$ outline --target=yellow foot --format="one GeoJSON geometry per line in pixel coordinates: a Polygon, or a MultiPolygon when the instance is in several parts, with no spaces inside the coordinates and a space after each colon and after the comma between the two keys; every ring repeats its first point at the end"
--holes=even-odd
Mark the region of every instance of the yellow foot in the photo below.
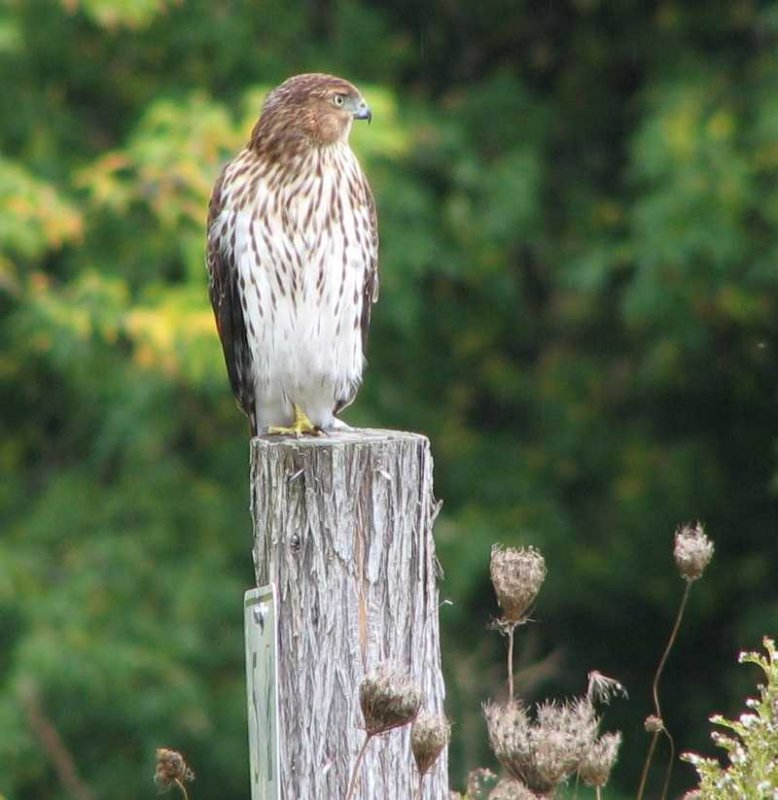
{"type": "Polygon", "coordinates": [[[314,425],[303,411],[297,404],[293,404],[294,418],[291,426],[270,426],[267,430],[267,435],[292,435],[298,438],[305,434],[316,435],[320,435],[323,431],[314,425]]]}

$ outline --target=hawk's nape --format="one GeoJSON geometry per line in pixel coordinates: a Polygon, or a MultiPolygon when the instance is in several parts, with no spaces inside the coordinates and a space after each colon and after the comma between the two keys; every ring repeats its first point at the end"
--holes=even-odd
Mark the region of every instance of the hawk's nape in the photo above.
{"type": "Polygon", "coordinates": [[[335,415],[352,402],[361,383],[371,308],[378,294],[377,260],[378,240],[375,206],[371,190],[348,141],[353,119],[371,119],[370,109],[356,88],[345,80],[321,73],[291,77],[269,94],[246,147],[222,170],[209,203],[207,253],[211,298],[232,389],[240,406],[250,419],[252,434],[276,433],[300,435],[346,427],[335,415]]]}

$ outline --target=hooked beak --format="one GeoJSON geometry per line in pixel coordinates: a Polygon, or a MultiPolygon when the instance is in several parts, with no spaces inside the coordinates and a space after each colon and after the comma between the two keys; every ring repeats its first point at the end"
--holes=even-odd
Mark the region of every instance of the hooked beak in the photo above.
{"type": "Polygon", "coordinates": [[[369,125],[372,120],[372,113],[368,105],[364,100],[360,100],[359,104],[353,114],[353,118],[359,120],[367,120],[369,125]]]}

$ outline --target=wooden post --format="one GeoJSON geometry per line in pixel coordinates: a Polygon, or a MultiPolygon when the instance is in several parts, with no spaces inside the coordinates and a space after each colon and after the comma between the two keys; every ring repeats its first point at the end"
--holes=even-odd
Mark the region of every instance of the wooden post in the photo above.
{"type": "MultiPolygon", "coordinates": [[[[364,735],[358,697],[362,678],[381,661],[391,661],[406,667],[424,692],[423,708],[442,713],[444,696],[439,643],[437,573],[432,527],[437,511],[432,492],[432,463],[428,439],[417,434],[377,430],[355,430],[314,438],[255,438],[251,445],[252,514],[254,523],[254,560],[258,586],[275,586],[277,627],[277,683],[281,800],[342,800],[364,735]]],[[[410,749],[410,727],[406,727],[372,739],[361,767],[356,797],[362,800],[411,800],[418,780],[410,749]]],[[[448,800],[446,753],[424,781],[423,800],[448,800]]]]}

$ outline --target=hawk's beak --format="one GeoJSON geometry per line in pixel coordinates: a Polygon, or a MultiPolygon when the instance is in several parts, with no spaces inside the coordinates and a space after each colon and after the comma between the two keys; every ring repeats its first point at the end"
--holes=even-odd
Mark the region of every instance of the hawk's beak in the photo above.
{"type": "Polygon", "coordinates": [[[372,113],[368,105],[364,100],[360,100],[359,104],[357,108],[353,114],[354,119],[361,120],[367,120],[369,125],[372,119],[372,113]]]}

